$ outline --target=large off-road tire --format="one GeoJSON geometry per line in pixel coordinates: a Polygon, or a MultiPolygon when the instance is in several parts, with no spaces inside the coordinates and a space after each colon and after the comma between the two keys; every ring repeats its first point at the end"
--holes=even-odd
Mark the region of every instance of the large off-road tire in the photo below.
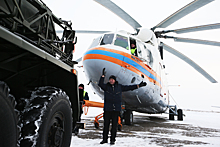
{"type": "Polygon", "coordinates": [[[133,123],[133,114],[131,110],[126,110],[124,113],[125,126],[126,125],[132,125],[133,123]]]}
{"type": "Polygon", "coordinates": [[[179,121],[183,121],[183,113],[182,109],[178,109],[177,111],[178,115],[178,119],[179,121]]]}
{"type": "Polygon", "coordinates": [[[14,110],[15,106],[15,102],[16,103],[13,96],[9,95],[9,89],[7,85],[3,82],[0,81],[0,147],[16,147],[17,145],[18,134],[17,121],[17,116],[14,110]]]}
{"type": "Polygon", "coordinates": [[[169,120],[174,120],[174,114],[173,113],[174,109],[171,110],[173,110],[172,112],[169,108],[169,120]]]}
{"type": "Polygon", "coordinates": [[[24,109],[22,116],[22,120],[20,124],[22,128],[21,129],[21,138],[19,142],[21,147],[69,147],[70,145],[72,133],[72,114],[71,105],[67,95],[60,89],[52,87],[40,87],[31,93],[31,98],[27,103],[24,109]]]}

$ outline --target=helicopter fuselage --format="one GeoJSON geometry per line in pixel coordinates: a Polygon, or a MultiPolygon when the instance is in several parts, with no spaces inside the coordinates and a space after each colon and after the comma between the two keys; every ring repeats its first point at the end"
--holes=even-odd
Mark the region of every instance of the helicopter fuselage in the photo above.
{"type": "Polygon", "coordinates": [[[134,111],[148,113],[161,113],[165,112],[169,103],[169,94],[165,74],[165,69],[158,49],[159,47],[157,41],[154,37],[146,43],[143,42],[134,35],[132,35],[126,32],[118,31],[120,32],[107,33],[95,39],[92,44],[89,48],[85,53],[83,57],[83,65],[86,76],[91,83],[93,89],[103,100],[104,94],[102,90],[98,85],[98,83],[102,73],[102,69],[105,68],[106,70],[106,76],[105,81],[107,84],[108,79],[111,75],[115,75],[119,83],[123,85],[127,85],[138,84],[142,81],[146,82],[147,86],[131,91],[123,92],[122,97],[123,104],[125,105],[125,109],[129,109],[134,111]],[[135,55],[131,54],[131,44],[135,44],[137,50],[135,55]]]}

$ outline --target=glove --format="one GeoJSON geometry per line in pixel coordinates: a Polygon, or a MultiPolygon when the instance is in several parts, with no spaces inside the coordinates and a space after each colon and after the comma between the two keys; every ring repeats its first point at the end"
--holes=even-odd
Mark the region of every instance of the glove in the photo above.
{"type": "Polygon", "coordinates": [[[102,75],[104,75],[105,77],[106,73],[105,68],[103,68],[102,75]]]}
{"type": "Polygon", "coordinates": [[[147,85],[147,83],[142,81],[139,85],[139,87],[142,87],[147,85]]]}

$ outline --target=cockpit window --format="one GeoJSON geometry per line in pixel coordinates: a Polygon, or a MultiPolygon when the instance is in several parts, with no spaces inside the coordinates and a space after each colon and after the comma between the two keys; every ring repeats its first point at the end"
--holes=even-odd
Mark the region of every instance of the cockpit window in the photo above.
{"type": "Polygon", "coordinates": [[[93,40],[93,41],[89,48],[92,48],[99,45],[100,41],[102,36],[101,36],[97,38],[93,40]]]}
{"type": "Polygon", "coordinates": [[[105,34],[102,40],[100,45],[102,45],[111,44],[113,40],[114,36],[114,34],[105,34]]]}
{"type": "Polygon", "coordinates": [[[128,38],[117,34],[116,39],[114,45],[120,46],[126,49],[129,49],[128,44],[128,38]]]}

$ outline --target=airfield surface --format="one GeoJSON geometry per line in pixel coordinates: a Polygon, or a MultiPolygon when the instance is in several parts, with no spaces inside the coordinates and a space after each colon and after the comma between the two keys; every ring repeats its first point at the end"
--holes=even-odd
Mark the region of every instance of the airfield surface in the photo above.
{"type": "MultiPolygon", "coordinates": [[[[138,113],[134,113],[134,122],[132,126],[123,125],[122,131],[118,131],[115,146],[131,147],[136,146],[162,146],[166,147],[187,146],[205,146],[220,147],[220,112],[183,111],[186,115],[186,116],[184,121],[170,121],[167,114],[160,115],[151,115],[138,113]]],[[[72,147],[94,146],[99,146],[106,147],[104,146],[110,146],[109,142],[108,144],[100,145],[99,143],[102,139],[103,120],[100,120],[100,128],[98,129],[95,128],[93,122],[95,117],[89,116],[84,116],[82,122],[86,122],[86,129],[80,131],[78,135],[76,136],[73,135],[71,145],[72,147]]]]}

